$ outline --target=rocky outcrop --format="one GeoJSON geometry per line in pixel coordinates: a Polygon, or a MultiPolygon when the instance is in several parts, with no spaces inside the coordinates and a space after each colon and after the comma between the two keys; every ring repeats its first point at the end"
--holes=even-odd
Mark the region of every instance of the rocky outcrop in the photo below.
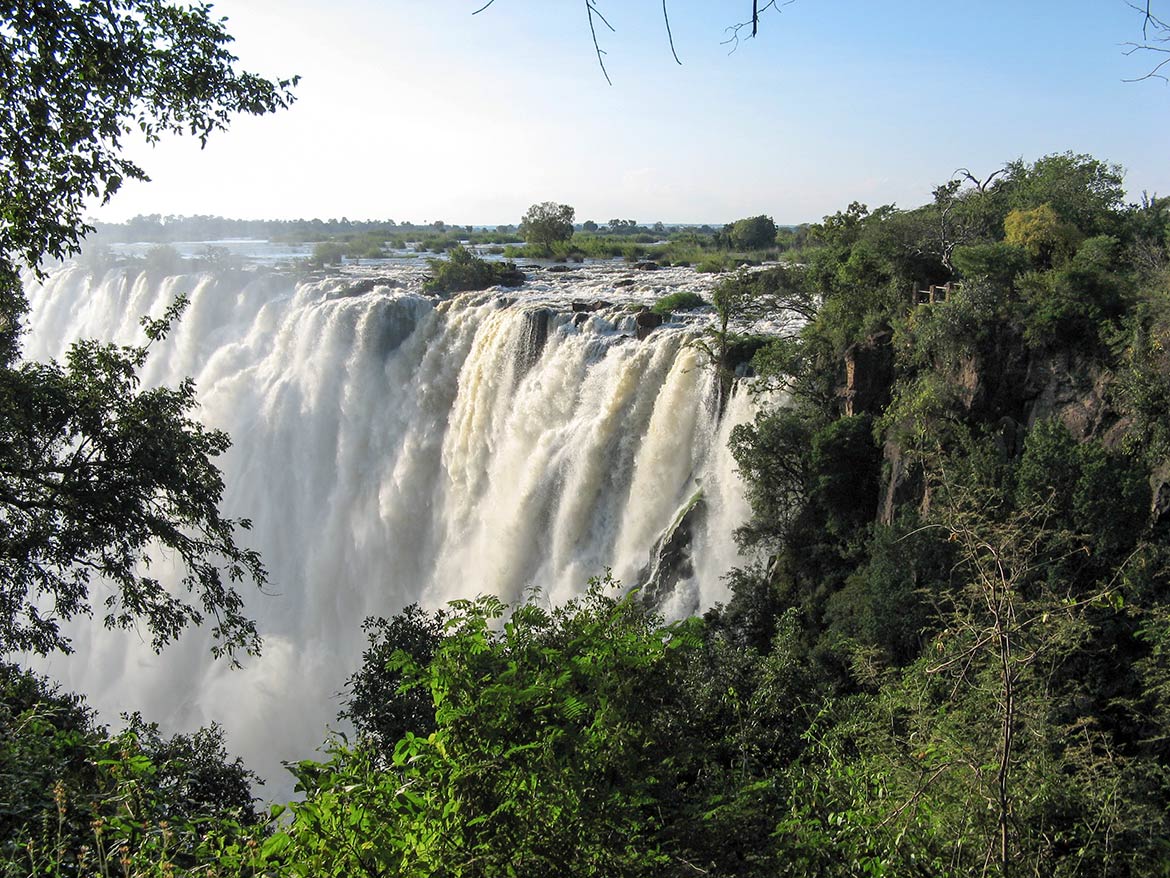
{"type": "Polygon", "coordinates": [[[1029,398],[1026,406],[1028,427],[1042,420],[1057,419],[1080,441],[1092,438],[1102,438],[1118,421],[1118,416],[1108,403],[1108,391],[1113,375],[1096,364],[1084,361],[1067,353],[1034,359],[1031,364],[1025,391],[1029,398]]]}
{"type": "Polygon", "coordinates": [[[1151,499],[1150,519],[1152,524],[1156,524],[1164,520],[1170,513],[1170,459],[1154,470],[1150,477],[1151,499]]]}
{"type": "Polygon", "coordinates": [[[892,333],[889,328],[873,334],[863,341],[851,345],[845,352],[845,378],[843,387],[838,392],[842,400],[845,417],[865,413],[876,413],[888,404],[894,377],[894,357],[891,343],[892,333]]]}
{"type": "Polygon", "coordinates": [[[515,375],[518,380],[540,359],[547,341],[552,312],[546,308],[524,311],[524,320],[523,333],[517,344],[515,352],[515,375]]]}
{"type": "MultiPolygon", "coordinates": [[[[966,416],[990,428],[1003,461],[1013,460],[1023,453],[1027,432],[1041,420],[1058,420],[1078,441],[1099,440],[1108,448],[1119,448],[1133,427],[1133,420],[1114,409],[1110,399],[1113,374],[1091,358],[1069,351],[1043,352],[1029,351],[1018,338],[1010,337],[997,346],[961,357],[946,375],[966,416]]],[[[868,343],[853,346],[846,354],[846,380],[839,394],[845,401],[845,414],[874,410],[864,406],[888,403],[890,389],[879,386],[887,367],[868,343]]],[[[929,505],[929,496],[896,442],[889,441],[884,448],[884,476],[878,504],[878,521],[890,524],[898,508],[906,504],[929,505]]],[[[1170,468],[1164,486],[1166,508],[1170,512],[1170,468]]],[[[1160,485],[1150,484],[1155,493],[1154,517],[1159,516],[1157,492],[1160,485]]]]}
{"type": "Polygon", "coordinates": [[[366,294],[379,287],[386,288],[400,288],[404,285],[397,279],[385,277],[362,278],[330,294],[328,298],[332,299],[352,297],[366,294]]]}
{"type": "Polygon", "coordinates": [[[664,319],[661,315],[649,310],[640,311],[635,317],[636,327],[636,335],[639,340],[644,340],[655,329],[662,325],[664,319]]]}
{"type": "Polygon", "coordinates": [[[642,598],[649,606],[658,607],[673,594],[679,584],[693,577],[694,573],[692,547],[694,535],[703,522],[707,513],[707,506],[700,489],[680,509],[672,523],[661,535],[651,550],[648,563],[638,576],[642,598]]]}

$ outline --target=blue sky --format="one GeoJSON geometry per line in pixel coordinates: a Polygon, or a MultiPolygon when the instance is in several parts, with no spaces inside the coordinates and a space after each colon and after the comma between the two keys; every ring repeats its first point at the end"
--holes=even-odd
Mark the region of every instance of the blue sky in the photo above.
{"type": "Polygon", "coordinates": [[[612,87],[598,69],[582,1],[500,0],[475,17],[480,0],[223,0],[214,6],[237,39],[234,49],[245,67],[268,76],[302,75],[297,104],[276,116],[240,119],[201,150],[189,139],[131,148],[154,182],[129,185],[95,216],[114,221],[140,213],[205,214],[258,218],[341,217],[490,224],[516,222],[529,204],[550,199],[575,205],[578,219],[634,218],[642,222],[721,222],[765,212],[784,224],[815,220],[854,201],[916,207],[960,165],[986,175],[1006,161],[1073,149],[1123,165],[1131,197],[1170,190],[1170,87],[1161,81],[1126,83],[1152,66],[1154,58],[1123,55],[1124,43],[1140,38],[1141,17],[1123,0],[799,0],[763,17],[760,35],[729,55],[724,28],[750,15],[750,0],[668,0],[681,67],[671,57],[658,0],[595,0],[617,32],[598,26],[612,87]]]}

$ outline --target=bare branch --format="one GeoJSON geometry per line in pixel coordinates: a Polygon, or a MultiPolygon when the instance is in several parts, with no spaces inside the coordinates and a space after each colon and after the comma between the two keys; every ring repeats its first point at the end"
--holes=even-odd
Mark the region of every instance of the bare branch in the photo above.
{"type": "Polygon", "coordinates": [[[676,61],[681,67],[682,63],[678,56],[674,45],[667,5],[667,0],[663,0],[662,4],[665,24],[672,55],[676,61]]]}
{"type": "Polygon", "coordinates": [[[729,55],[737,50],[740,40],[740,32],[747,27],[751,26],[751,33],[748,38],[754,38],[758,33],[759,20],[762,13],[770,9],[778,11],[784,6],[790,5],[796,0],[786,0],[782,3],[777,0],[768,0],[762,6],[758,0],[753,0],[752,14],[750,20],[730,26],[725,31],[728,35],[727,39],[723,40],[722,45],[732,45],[729,55]]]}
{"type": "Polygon", "coordinates": [[[1007,166],[994,171],[982,180],[978,179],[967,167],[960,167],[953,172],[952,179],[961,178],[965,179],[972,183],[980,193],[985,193],[991,183],[997,176],[1007,173],[1007,166]]]}
{"type": "Polygon", "coordinates": [[[605,66],[603,58],[604,52],[600,47],[598,42],[594,20],[594,14],[609,28],[612,33],[616,31],[594,5],[594,0],[585,0],[589,24],[592,37],[599,64],[608,84],[612,86],[612,81],[609,76],[605,66]]]}
{"type": "MultiPolygon", "coordinates": [[[[1170,43],[1170,23],[1154,14],[1152,10],[1152,0],[1148,0],[1141,6],[1131,2],[1126,5],[1143,15],[1142,32],[1142,42],[1128,42],[1123,44],[1126,48],[1122,54],[1129,56],[1139,52],[1152,52],[1162,54],[1170,54],[1170,48],[1160,44],[1170,43]]],[[[1169,82],[1167,75],[1160,71],[1170,62],[1170,58],[1165,58],[1143,75],[1122,81],[1135,82],[1151,79],[1161,79],[1169,82]]]]}
{"type": "Polygon", "coordinates": [[[496,0],[488,0],[483,6],[473,12],[472,15],[476,15],[490,7],[496,0]]]}

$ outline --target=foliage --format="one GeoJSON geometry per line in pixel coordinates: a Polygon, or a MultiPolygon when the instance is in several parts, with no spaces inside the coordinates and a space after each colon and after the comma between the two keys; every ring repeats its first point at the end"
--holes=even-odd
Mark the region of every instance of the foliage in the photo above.
{"type": "Polygon", "coordinates": [[[1066,259],[1076,247],[1078,233],[1073,225],[1061,221],[1051,206],[1047,203],[1031,209],[1017,209],[1010,212],[1005,219],[1005,241],[1007,245],[1020,248],[1027,252],[1035,263],[1043,267],[1049,267],[1054,263],[1066,259]]]}
{"type": "Polygon", "coordinates": [[[1027,252],[1018,247],[1002,242],[990,242],[963,246],[955,249],[953,256],[955,267],[961,276],[972,280],[983,279],[1000,288],[1009,288],[1016,277],[1029,267],[1027,252]]]}
{"type": "Polygon", "coordinates": [[[651,307],[652,312],[665,316],[675,311],[688,311],[703,307],[708,304],[702,296],[690,291],[679,291],[659,298],[651,307]]]}
{"type": "MultiPolygon", "coordinates": [[[[178,7],[159,0],[131,0],[111,5],[58,2],[17,3],[4,11],[0,151],[5,157],[0,172],[0,407],[4,426],[0,438],[0,563],[4,578],[0,613],[0,651],[68,649],[59,622],[89,611],[90,577],[105,576],[114,588],[103,609],[106,625],[128,627],[143,619],[156,649],[173,639],[186,624],[213,617],[216,652],[255,651],[259,641],[233,584],[246,576],[263,583],[264,571],[256,554],[235,544],[235,523],[217,512],[224,485],[212,461],[229,446],[225,434],[203,428],[189,416],[194,404],[194,386],[140,390],[138,375],[150,345],[124,348],[84,341],[73,346],[65,363],[14,365],[25,302],[17,267],[75,253],[88,227],[80,215],[89,198],[109,199],[126,179],[147,179],[144,172],[121,154],[122,138],[134,130],[153,143],[165,133],[188,131],[204,141],[237,113],[263,114],[288,105],[292,80],[273,82],[235,70],[227,33],[206,6],[178,7]],[[152,544],[166,547],[187,567],[180,580],[193,599],[184,599],[147,574],[152,544]]],[[[160,341],[183,306],[177,302],[162,320],[145,322],[149,343],[160,341]]]]}
{"type": "Polygon", "coordinates": [[[259,640],[254,623],[243,615],[243,599],[234,585],[246,577],[262,583],[266,575],[256,552],[237,546],[234,534],[250,522],[223,518],[217,510],[225,487],[213,460],[230,445],[224,432],[207,429],[191,417],[196,395],[192,381],[176,388],[141,389],[138,373],[148,358],[150,345],[160,342],[186,303],[179,299],[161,320],[144,320],[148,343],[131,348],[82,340],[71,348],[65,365],[32,363],[0,371],[0,568],[3,572],[3,611],[0,615],[0,649],[45,652],[70,649],[59,623],[92,611],[89,595],[92,578],[99,576],[113,588],[101,607],[105,626],[129,628],[144,620],[156,650],[176,638],[185,626],[211,616],[216,654],[258,651],[259,640]],[[159,545],[172,553],[185,567],[178,583],[193,596],[189,599],[149,573],[152,553],[159,545]]]}
{"type": "Polygon", "coordinates": [[[264,114],[289,105],[295,79],[273,82],[234,69],[235,58],[228,50],[231,38],[206,7],[180,7],[161,0],[133,0],[115,5],[77,4],[60,0],[33,3],[20,1],[3,13],[3,120],[0,124],[0,153],[11,158],[0,171],[0,199],[5,219],[0,239],[0,256],[5,298],[2,309],[10,324],[1,359],[8,361],[14,352],[16,321],[23,306],[15,264],[37,266],[44,257],[61,257],[74,253],[88,228],[81,215],[88,198],[109,199],[126,180],[146,180],[145,172],[121,153],[122,139],[133,130],[154,143],[165,133],[187,131],[204,141],[237,113],[264,114]]]}
{"type": "Polygon", "coordinates": [[[1008,201],[1011,207],[1018,210],[1036,209],[1047,205],[1055,214],[1059,222],[1070,224],[1082,237],[1112,232],[1116,211],[1122,206],[1124,194],[1122,169],[1117,165],[1100,161],[1088,155],[1067,152],[1043,157],[1030,165],[1019,159],[1006,165],[1008,201]]]}
{"type": "Polygon", "coordinates": [[[315,244],[309,262],[315,267],[320,268],[340,264],[345,254],[345,247],[339,243],[330,241],[315,244]]]}
{"type": "Polygon", "coordinates": [[[490,262],[476,256],[461,245],[456,245],[449,252],[446,260],[434,259],[428,260],[433,275],[423,283],[427,292],[446,293],[479,290],[497,285],[518,286],[524,283],[526,277],[512,262],[490,262]]]}
{"type": "Polygon", "coordinates": [[[363,653],[362,666],[347,682],[349,693],[341,716],[352,721],[366,747],[387,758],[398,741],[408,733],[425,736],[434,730],[435,722],[433,705],[428,690],[414,685],[398,670],[392,670],[391,665],[398,666],[404,657],[417,667],[429,666],[441,642],[445,616],[442,612],[429,613],[412,604],[390,619],[370,617],[362,624],[370,643],[363,653]]]}
{"type": "Polygon", "coordinates": [[[742,250],[755,250],[774,246],[776,241],[777,228],[772,218],[765,215],[757,216],[738,220],[727,227],[727,234],[730,245],[734,248],[742,250]]]}
{"type": "Polygon", "coordinates": [[[81,698],[62,693],[42,678],[9,664],[0,665],[0,721],[7,732],[0,739],[0,774],[7,790],[0,816],[0,875],[9,878],[26,875],[160,874],[221,859],[208,842],[214,834],[219,842],[263,834],[254,812],[250,786],[257,778],[224,751],[222,731],[216,725],[185,736],[162,737],[157,726],[132,715],[125,730],[113,735],[97,724],[81,698]]]}
{"type": "Polygon", "coordinates": [[[307,798],[291,806],[293,822],[274,842],[288,860],[310,870],[328,865],[330,875],[391,871],[404,875],[463,874],[649,875],[670,861],[654,840],[659,822],[654,808],[662,755],[652,727],[693,636],[687,627],[665,629],[630,596],[618,600],[603,593],[612,582],[596,582],[587,596],[551,612],[529,602],[505,617],[506,607],[493,597],[453,602],[442,640],[428,665],[417,665],[404,653],[392,664],[428,689],[434,703],[435,729],[427,738],[408,732],[394,750],[392,772],[374,773],[367,754],[342,748],[325,764],[302,763],[295,769],[307,798]]]}
{"type": "Polygon", "coordinates": [[[519,233],[529,245],[541,249],[547,249],[557,242],[566,241],[573,236],[573,221],[575,210],[569,205],[552,202],[544,202],[531,205],[522,218],[519,228],[519,233]]]}

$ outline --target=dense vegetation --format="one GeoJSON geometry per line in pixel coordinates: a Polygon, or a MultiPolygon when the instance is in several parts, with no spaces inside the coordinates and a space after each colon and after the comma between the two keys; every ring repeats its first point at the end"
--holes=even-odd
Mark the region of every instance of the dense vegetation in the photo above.
{"type": "Polygon", "coordinates": [[[518,286],[524,283],[526,277],[512,262],[490,262],[476,256],[460,245],[450,250],[445,260],[433,259],[429,261],[432,274],[424,283],[424,290],[429,292],[450,293],[485,289],[494,285],[518,286]]]}
{"type": "Polygon", "coordinates": [[[911,211],[854,205],[807,228],[784,266],[729,275],[715,291],[716,327],[703,343],[725,373],[750,356],[762,400],[758,419],[733,431],[733,449],[747,484],[753,513],[736,536],[756,560],[731,574],[733,600],[701,617],[667,626],[633,593],[601,579],[577,602],[549,610],[534,602],[510,608],[487,596],[366,623],[370,644],[343,711],[359,734],[334,742],[327,758],[293,765],[303,799],[259,816],[239,790],[247,772],[224,753],[215,729],[167,741],[139,717],[116,736],[96,726],[77,700],[12,667],[4,671],[2,775],[13,800],[2,816],[9,875],[81,874],[105,857],[105,874],[392,875],[1000,875],[1163,875],[1170,855],[1170,607],[1166,508],[1170,468],[1170,199],[1123,204],[1119,169],[1086,156],[1067,154],[1010,164],[990,181],[942,184],[930,204],[911,211]],[[740,319],[798,314],[790,332],[769,341],[738,335],[740,319]]]}

